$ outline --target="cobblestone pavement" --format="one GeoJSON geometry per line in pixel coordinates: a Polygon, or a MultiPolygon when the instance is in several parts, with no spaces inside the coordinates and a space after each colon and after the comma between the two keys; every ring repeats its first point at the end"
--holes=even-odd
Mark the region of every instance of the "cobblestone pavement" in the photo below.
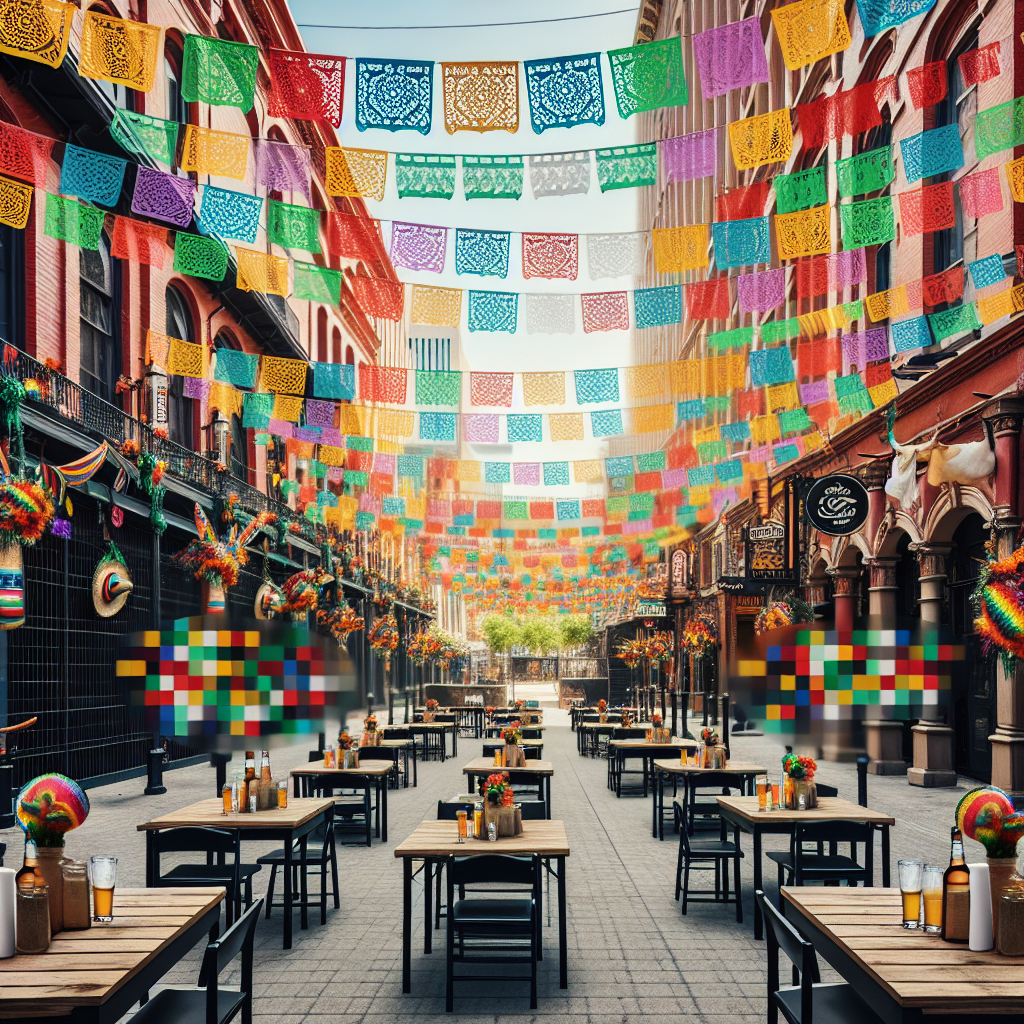
{"type": "MultiPolygon", "coordinates": [[[[369,1024],[424,1024],[461,1017],[481,1022],[533,1019],[603,1024],[679,1022],[680,1017],[717,1024],[765,1020],[765,952],[752,936],[753,895],[749,836],[743,839],[744,924],[737,924],[732,907],[693,904],[684,918],[672,896],[677,842],[651,839],[651,799],[616,797],[605,788],[606,763],[578,756],[575,737],[561,712],[546,710],[544,757],[554,762],[553,816],[565,821],[572,853],[567,862],[569,989],[558,989],[557,922],[545,928],[545,958],[541,966],[538,1010],[529,1011],[526,986],[463,985],[456,988],[456,1014],[444,1014],[443,922],[431,955],[422,954],[421,887],[414,881],[412,993],[401,994],[401,867],[393,848],[423,819],[436,817],[436,800],[463,791],[462,765],[480,752],[480,741],[460,737],[458,757],[419,765],[419,787],[390,793],[388,844],[340,847],[341,911],[330,910],[326,927],[311,911],[309,931],[296,930],[293,950],[281,950],[281,910],[260,923],[257,935],[255,1021],[270,1024],[365,1021],[369,1024]]],[[[141,778],[89,791],[93,809],[85,825],[68,837],[68,855],[80,859],[99,852],[120,856],[119,886],[144,885],[144,840],[137,823],[214,793],[214,769],[204,764],[167,773],[167,794],[146,797],[141,778]]],[[[956,790],[925,791],[908,786],[904,778],[869,778],[869,804],[893,814],[892,857],[912,856],[944,865],[948,857],[948,828],[957,799],[971,784],[964,779],[956,790]]],[[[783,746],[772,737],[736,737],[732,755],[767,765],[776,776],[783,746]]],[[[823,763],[818,779],[838,786],[842,797],[856,800],[856,767],[851,764],[823,763]]],[[[202,949],[198,947],[164,979],[168,984],[194,984],[202,949]]],[[[305,744],[272,752],[275,775],[308,760],[305,744]]],[[[0,834],[9,845],[8,866],[20,859],[21,835],[0,834]]],[[[784,837],[766,837],[766,848],[785,848],[784,837]]],[[[254,843],[245,845],[247,862],[263,851],[254,843]]],[[[265,892],[267,872],[255,878],[256,892],[265,892]]],[[[765,870],[769,892],[775,896],[774,871],[765,870]]],[[[981,859],[978,846],[967,859],[981,859]]]]}

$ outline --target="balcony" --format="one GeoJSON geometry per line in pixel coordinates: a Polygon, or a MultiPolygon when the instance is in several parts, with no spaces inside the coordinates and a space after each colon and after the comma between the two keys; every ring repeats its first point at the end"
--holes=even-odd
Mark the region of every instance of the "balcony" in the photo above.
{"type": "Polygon", "coordinates": [[[30,393],[22,407],[24,413],[39,412],[44,418],[83,429],[95,441],[107,440],[119,446],[126,440],[134,440],[142,451],[148,452],[165,464],[168,475],[212,495],[237,494],[241,507],[253,514],[263,511],[291,515],[290,509],[219,466],[218,462],[186,448],[169,439],[156,436],[151,427],[26,354],[6,344],[4,348],[4,370],[22,380],[35,379],[39,385],[38,392],[30,393]]]}

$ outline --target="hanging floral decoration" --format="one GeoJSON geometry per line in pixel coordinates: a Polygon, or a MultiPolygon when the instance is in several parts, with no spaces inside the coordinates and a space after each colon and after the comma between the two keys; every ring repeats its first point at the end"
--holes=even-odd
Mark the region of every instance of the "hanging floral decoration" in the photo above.
{"type": "Polygon", "coordinates": [[[615,650],[615,656],[621,660],[631,669],[640,664],[645,657],[645,642],[641,640],[636,640],[624,639],[620,641],[615,650]]]}
{"type": "Polygon", "coordinates": [[[52,491],[38,482],[5,474],[0,480],[0,546],[20,545],[24,547],[32,546],[40,540],[54,517],[54,503],[52,491]]]}
{"type": "Polygon", "coordinates": [[[330,608],[319,609],[316,614],[317,625],[335,638],[339,645],[343,645],[350,634],[364,628],[364,619],[358,616],[352,608],[346,605],[336,605],[330,608]]]}
{"type": "Polygon", "coordinates": [[[680,641],[680,646],[682,650],[698,658],[707,657],[712,653],[717,644],[717,628],[713,619],[707,615],[700,615],[688,621],[684,627],[680,641]]]}
{"type": "Polygon", "coordinates": [[[397,649],[400,637],[396,620],[394,616],[389,614],[377,620],[372,627],[368,636],[369,643],[374,654],[382,658],[387,658],[397,649]]]}
{"type": "Polygon", "coordinates": [[[270,513],[262,512],[243,527],[235,523],[225,539],[219,539],[199,505],[196,503],[194,512],[197,530],[199,537],[191,542],[188,547],[174,556],[174,560],[198,579],[204,580],[212,587],[228,588],[237,584],[241,567],[248,563],[246,544],[259,529],[277,519],[270,513]]]}
{"type": "Polygon", "coordinates": [[[645,656],[652,662],[666,663],[672,659],[674,647],[674,637],[670,631],[657,631],[645,641],[645,656]]]}
{"type": "MultiPolygon", "coordinates": [[[[140,477],[140,485],[151,500],[150,522],[155,532],[160,536],[166,531],[167,525],[163,510],[163,505],[166,489],[161,483],[167,464],[159,460],[150,452],[139,452],[137,460],[140,477]]],[[[122,443],[122,454],[129,454],[129,441],[122,443]]],[[[132,442],[136,451],[138,451],[137,443],[132,442]]]]}
{"type": "Polygon", "coordinates": [[[332,582],[334,577],[325,572],[321,567],[296,572],[282,584],[281,589],[285,599],[282,611],[287,613],[300,614],[316,610],[319,605],[321,588],[332,582]]]}
{"type": "Polygon", "coordinates": [[[770,596],[768,605],[763,608],[755,620],[754,626],[756,635],[761,635],[770,630],[801,623],[811,622],[813,618],[813,610],[809,603],[791,594],[787,594],[777,600],[770,596]]]}

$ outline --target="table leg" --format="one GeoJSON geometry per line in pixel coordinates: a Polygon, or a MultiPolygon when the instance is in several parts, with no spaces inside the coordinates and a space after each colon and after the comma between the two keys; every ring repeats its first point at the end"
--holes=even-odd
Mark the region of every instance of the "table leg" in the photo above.
{"type": "Polygon", "coordinates": [[[412,748],[413,768],[413,788],[417,788],[418,784],[418,757],[415,742],[414,740],[412,748]]]}
{"type": "MultiPolygon", "coordinates": [[[[761,839],[761,834],[759,829],[755,827],[752,834],[753,838],[753,867],[754,891],[763,890],[761,839]]],[[[759,905],[755,899],[754,920],[754,938],[760,941],[763,937],[763,921],[759,905]]]]}
{"type": "Polygon", "coordinates": [[[457,739],[458,729],[456,725],[453,729],[453,757],[457,757],[457,739]]]}
{"type": "Polygon", "coordinates": [[[300,794],[300,777],[296,775],[292,777],[293,787],[292,786],[293,792],[292,794],[295,799],[299,798],[300,794]]]}
{"type": "Polygon", "coordinates": [[[891,885],[890,862],[890,836],[889,825],[886,824],[882,826],[881,848],[882,864],[882,886],[888,889],[891,885]]]}
{"type": "MultiPolygon", "coordinates": [[[[308,930],[308,887],[307,864],[307,850],[308,834],[301,836],[300,843],[300,897],[301,901],[300,912],[300,926],[302,930],[308,930]]],[[[287,841],[291,842],[290,835],[287,841]]]]}
{"type": "Polygon", "coordinates": [[[431,954],[431,947],[433,924],[432,902],[433,898],[433,875],[434,863],[427,857],[424,862],[424,953],[431,954]]]}
{"type": "Polygon", "coordinates": [[[652,821],[652,837],[658,839],[659,837],[659,821],[661,814],[661,808],[659,795],[663,795],[662,782],[662,773],[658,770],[653,784],[652,793],[653,814],[652,821]]]}
{"type": "Polygon", "coordinates": [[[284,848],[283,889],[284,918],[283,929],[283,948],[289,950],[292,946],[293,905],[294,895],[292,885],[292,871],[293,863],[292,840],[290,833],[286,836],[284,848]]]}
{"type": "Polygon", "coordinates": [[[154,888],[156,884],[156,875],[153,850],[153,844],[154,830],[146,830],[146,884],[147,888],[154,888]]]}
{"type": "Polygon", "coordinates": [[[545,780],[546,804],[546,817],[550,820],[552,816],[551,805],[551,776],[547,776],[545,780]]]}
{"type": "Polygon", "coordinates": [[[557,857],[558,871],[558,907],[560,988],[567,989],[568,985],[567,972],[567,912],[566,889],[566,862],[564,857],[557,857]]]}
{"type": "Polygon", "coordinates": [[[386,778],[381,788],[382,792],[382,799],[383,803],[381,815],[381,839],[383,843],[387,841],[388,794],[387,792],[388,788],[386,778]]]}
{"type": "Polygon", "coordinates": [[[412,866],[412,858],[403,856],[403,920],[402,943],[402,993],[409,993],[411,988],[411,938],[412,866]]]}
{"type": "MultiPolygon", "coordinates": [[[[380,780],[376,779],[373,783],[375,791],[374,826],[374,831],[377,838],[381,839],[381,793],[380,780]]],[[[367,790],[371,787],[368,779],[367,790]]]]}

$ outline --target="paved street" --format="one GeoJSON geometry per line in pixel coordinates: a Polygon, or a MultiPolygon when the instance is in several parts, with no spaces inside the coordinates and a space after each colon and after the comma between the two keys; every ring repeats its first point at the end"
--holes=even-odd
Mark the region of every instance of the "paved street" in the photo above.
{"type": "MultiPolygon", "coordinates": [[[[605,762],[579,757],[564,714],[547,710],[544,756],[554,762],[553,811],[566,825],[572,852],[568,862],[569,988],[558,988],[557,926],[546,927],[538,1009],[530,1012],[525,987],[458,986],[455,1012],[485,1023],[530,1018],[600,1024],[678,1022],[681,1015],[715,1024],[764,1021],[765,946],[752,938],[753,900],[749,837],[744,838],[745,923],[736,924],[733,908],[696,903],[684,919],[672,897],[677,842],[657,842],[650,837],[651,799],[615,797],[605,788],[605,762]]],[[[309,931],[297,931],[293,950],[281,950],[281,911],[260,924],[257,936],[255,1021],[278,1024],[327,1021],[418,1024],[453,1019],[444,1013],[443,924],[431,956],[422,954],[422,914],[414,913],[412,994],[401,995],[401,867],[392,850],[422,819],[435,817],[437,800],[463,791],[462,765],[479,752],[480,742],[460,737],[458,758],[419,765],[419,787],[391,793],[389,843],[339,849],[342,911],[330,910],[326,928],[312,912],[309,931]]],[[[92,853],[116,853],[120,858],[119,885],[142,885],[144,841],[135,824],[214,793],[214,769],[204,765],[167,773],[165,796],[145,797],[141,778],[91,791],[92,811],[86,825],[69,836],[68,855],[82,860],[92,853]]],[[[869,803],[899,820],[892,834],[892,858],[910,855],[944,865],[953,810],[962,789],[927,792],[909,787],[904,779],[869,777],[869,803]]],[[[783,747],[770,737],[736,738],[733,756],[769,765],[775,775],[783,747]]],[[[818,779],[837,785],[841,796],[856,800],[856,766],[822,763],[818,779]]],[[[307,761],[305,744],[272,752],[275,773],[307,761]]],[[[197,948],[166,980],[188,985],[196,980],[202,950],[197,948]]],[[[9,866],[21,860],[21,833],[7,833],[9,866]]],[[[265,892],[267,873],[256,877],[255,890],[265,892]]],[[[766,846],[784,848],[786,839],[769,837],[766,846]]],[[[260,848],[248,843],[245,858],[253,861],[260,848]]],[[[413,883],[415,906],[421,906],[419,881],[413,883]]],[[[977,846],[968,859],[980,859],[977,846]]]]}

